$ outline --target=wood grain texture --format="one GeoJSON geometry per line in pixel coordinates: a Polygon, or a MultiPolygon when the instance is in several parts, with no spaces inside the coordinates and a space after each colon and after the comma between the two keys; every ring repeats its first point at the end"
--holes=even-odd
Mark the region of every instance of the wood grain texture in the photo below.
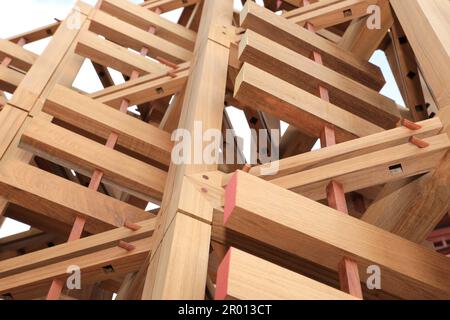
{"type": "Polygon", "coordinates": [[[330,103],[325,102],[318,97],[293,85],[274,76],[268,72],[262,70],[249,64],[245,63],[237,77],[234,97],[249,107],[272,114],[278,117],[282,120],[294,126],[306,134],[319,138],[322,128],[326,125],[335,126],[336,130],[336,137],[339,142],[350,140],[382,131],[382,128],[375,125],[357,116],[330,103]]]}
{"type": "Polygon", "coordinates": [[[227,228],[282,250],[292,253],[336,271],[339,263],[345,257],[351,257],[358,265],[361,276],[366,273],[366,267],[373,264],[380,265],[383,290],[406,299],[420,299],[429,298],[448,299],[450,295],[450,284],[447,279],[450,268],[450,261],[445,257],[383,230],[281,188],[245,173],[238,171],[227,186],[226,193],[224,221],[227,228]],[[396,252],[394,259],[390,252],[396,252]]]}
{"type": "Polygon", "coordinates": [[[317,88],[320,86],[328,90],[331,103],[356,115],[386,129],[392,129],[399,120],[400,116],[394,101],[342,75],[335,71],[295,52],[250,30],[242,38],[239,47],[239,59],[265,71],[310,93],[317,95],[317,88]]]}
{"type": "Polygon", "coordinates": [[[278,43],[306,57],[310,57],[313,51],[320,53],[323,57],[323,62],[325,66],[342,74],[364,85],[377,91],[381,90],[385,83],[383,76],[379,67],[365,61],[358,59],[352,54],[347,51],[340,48],[336,45],[280,16],[274,15],[271,11],[257,5],[251,1],[247,1],[240,15],[240,19],[241,27],[249,29],[258,33],[265,37],[278,43]]]}
{"type": "Polygon", "coordinates": [[[216,300],[285,300],[353,300],[353,297],[343,292],[271,263],[234,248],[231,248],[219,267],[216,294],[216,300]]]}
{"type": "Polygon", "coordinates": [[[91,173],[95,170],[99,170],[104,174],[104,179],[130,190],[134,191],[152,198],[161,199],[167,175],[165,172],[126,155],[108,147],[83,137],[65,129],[42,120],[35,118],[26,129],[21,138],[21,146],[34,153],[76,170],[80,169],[91,173]]]}
{"type": "Polygon", "coordinates": [[[44,105],[43,111],[50,114],[56,118],[85,130],[103,138],[107,138],[111,132],[115,132],[119,135],[118,140],[118,145],[121,146],[164,164],[169,166],[171,159],[171,152],[173,144],[170,137],[170,134],[134,118],[124,114],[118,110],[113,109],[99,102],[61,86],[56,86],[49,96],[44,105]]]}
{"type": "Polygon", "coordinates": [[[149,214],[137,208],[112,198],[93,191],[69,181],[26,164],[19,161],[3,163],[0,169],[0,192],[8,201],[37,212],[67,224],[72,224],[76,216],[81,216],[87,219],[86,232],[97,233],[121,226],[127,220],[134,222],[141,221],[150,218],[149,214]]]}

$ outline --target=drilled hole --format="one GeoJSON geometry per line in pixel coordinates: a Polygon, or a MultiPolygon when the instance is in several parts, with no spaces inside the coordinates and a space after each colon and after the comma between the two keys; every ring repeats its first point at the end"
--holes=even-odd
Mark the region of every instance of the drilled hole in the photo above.
{"type": "Polygon", "coordinates": [[[350,9],[345,10],[343,11],[344,17],[347,17],[352,16],[352,10],[350,9]]]}
{"type": "Polygon", "coordinates": [[[389,169],[390,173],[393,174],[398,174],[403,173],[403,169],[401,164],[395,164],[397,165],[390,166],[389,169]]]}
{"type": "Polygon", "coordinates": [[[156,90],[157,94],[163,94],[164,93],[164,89],[162,87],[158,87],[156,90]]]}
{"type": "Polygon", "coordinates": [[[112,265],[108,265],[103,267],[102,268],[104,272],[105,273],[109,274],[110,273],[114,273],[114,269],[112,265]]]}

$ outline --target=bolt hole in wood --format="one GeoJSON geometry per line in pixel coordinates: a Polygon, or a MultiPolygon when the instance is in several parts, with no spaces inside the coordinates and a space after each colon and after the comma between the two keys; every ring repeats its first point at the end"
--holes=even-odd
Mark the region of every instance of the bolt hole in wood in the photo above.
{"type": "Polygon", "coordinates": [[[393,165],[389,167],[389,170],[392,175],[399,174],[403,173],[403,169],[401,164],[395,164],[397,165],[393,165]]]}
{"type": "Polygon", "coordinates": [[[160,87],[156,89],[157,94],[163,94],[164,93],[164,89],[161,87],[160,87]]]}
{"type": "Polygon", "coordinates": [[[102,268],[104,272],[104,273],[108,274],[116,272],[115,271],[112,265],[108,265],[103,267],[102,268]]]}
{"type": "Polygon", "coordinates": [[[351,14],[353,14],[351,9],[347,9],[343,11],[344,17],[348,17],[353,15],[351,14]]]}

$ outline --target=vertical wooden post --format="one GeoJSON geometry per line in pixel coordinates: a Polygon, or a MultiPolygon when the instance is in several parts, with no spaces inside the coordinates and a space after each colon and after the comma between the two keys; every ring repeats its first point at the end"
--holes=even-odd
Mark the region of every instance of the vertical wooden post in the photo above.
{"type": "MultiPolygon", "coordinates": [[[[189,196],[184,190],[184,177],[190,174],[201,173],[217,169],[217,164],[209,165],[203,162],[199,164],[170,165],[169,173],[157,227],[153,236],[155,240],[143,291],[142,299],[204,299],[206,285],[212,218],[212,209],[202,200],[192,201],[189,196]],[[183,202],[183,212],[178,209],[183,202]],[[185,214],[188,209],[189,215],[185,214]]],[[[233,9],[233,0],[205,1],[195,49],[193,67],[187,85],[179,127],[194,134],[194,126],[197,121],[202,124],[203,132],[209,129],[216,129],[220,131],[222,125],[230,41],[227,35],[232,23],[233,9]]]]}

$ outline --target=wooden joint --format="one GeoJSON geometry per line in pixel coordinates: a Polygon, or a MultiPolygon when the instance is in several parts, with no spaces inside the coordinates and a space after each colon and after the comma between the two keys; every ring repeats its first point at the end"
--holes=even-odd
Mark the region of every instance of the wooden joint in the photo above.
{"type": "Polygon", "coordinates": [[[129,252],[135,250],[136,247],[135,246],[131,244],[121,240],[122,241],[119,241],[118,247],[122,248],[123,249],[124,249],[129,252]]]}
{"type": "Polygon", "coordinates": [[[141,229],[141,226],[131,222],[127,221],[125,221],[124,226],[125,227],[133,231],[137,231],[141,229]]]}
{"type": "Polygon", "coordinates": [[[422,128],[422,126],[409,120],[405,119],[401,119],[399,122],[399,125],[402,126],[403,126],[411,130],[418,130],[422,128]]]}
{"type": "Polygon", "coordinates": [[[162,57],[158,56],[157,58],[156,56],[156,60],[162,64],[163,64],[170,67],[174,70],[177,70],[179,67],[180,66],[162,57]]]}
{"type": "Polygon", "coordinates": [[[425,148],[431,145],[429,143],[425,141],[420,139],[413,136],[409,139],[409,142],[415,145],[420,148],[425,148]]]}

